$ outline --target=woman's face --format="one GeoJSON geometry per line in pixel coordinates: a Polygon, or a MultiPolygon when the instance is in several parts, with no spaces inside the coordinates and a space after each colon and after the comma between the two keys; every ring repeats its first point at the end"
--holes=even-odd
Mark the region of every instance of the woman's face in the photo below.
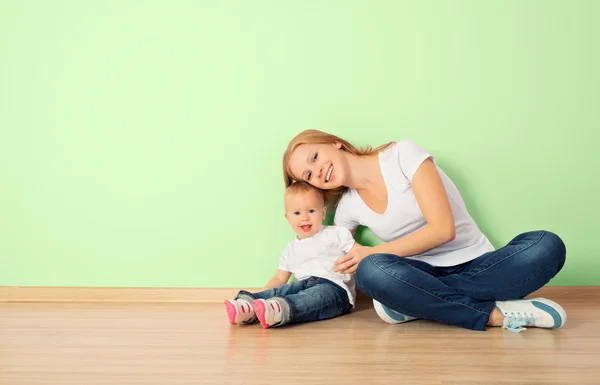
{"type": "Polygon", "coordinates": [[[345,151],[341,150],[341,145],[337,143],[329,144],[302,144],[295,149],[290,158],[290,168],[293,176],[298,180],[303,180],[320,189],[333,189],[345,185],[344,182],[347,175],[348,165],[345,151]]]}

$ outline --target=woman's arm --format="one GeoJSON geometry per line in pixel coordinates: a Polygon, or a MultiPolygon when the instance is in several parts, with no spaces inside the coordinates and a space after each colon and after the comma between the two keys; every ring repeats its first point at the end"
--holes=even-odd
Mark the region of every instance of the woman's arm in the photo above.
{"type": "Polygon", "coordinates": [[[291,276],[291,272],[279,269],[274,276],[270,279],[266,285],[262,290],[266,290],[281,286],[287,283],[291,276]]]}
{"type": "Polygon", "coordinates": [[[454,239],[455,235],[454,220],[447,194],[437,168],[432,160],[428,158],[419,166],[412,180],[412,187],[418,204],[427,224],[417,231],[409,235],[390,242],[373,247],[362,246],[355,249],[336,261],[337,266],[335,270],[345,274],[354,273],[359,262],[368,255],[376,253],[389,253],[404,257],[421,254],[438,246],[454,239]]]}
{"type": "Polygon", "coordinates": [[[420,254],[452,240],[455,238],[455,229],[454,220],[447,194],[440,176],[433,161],[429,158],[422,163],[413,177],[412,186],[417,202],[427,222],[425,226],[412,234],[373,248],[372,252],[379,253],[390,253],[402,256],[410,256],[420,254]]]}

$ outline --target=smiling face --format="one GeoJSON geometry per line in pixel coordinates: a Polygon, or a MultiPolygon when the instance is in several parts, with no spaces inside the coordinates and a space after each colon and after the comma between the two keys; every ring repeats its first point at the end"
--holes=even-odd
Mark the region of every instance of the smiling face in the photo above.
{"type": "Polygon", "coordinates": [[[295,179],[305,181],[318,188],[326,190],[337,188],[344,185],[345,180],[348,168],[348,164],[345,151],[341,150],[341,143],[319,144],[314,144],[306,143],[298,146],[293,152],[290,157],[289,167],[292,174],[295,179]]]}
{"type": "Polygon", "coordinates": [[[321,191],[311,189],[310,191],[293,191],[286,193],[285,200],[285,205],[286,211],[285,216],[292,228],[298,235],[302,239],[307,238],[317,233],[320,229],[325,218],[326,209],[321,191]]]}

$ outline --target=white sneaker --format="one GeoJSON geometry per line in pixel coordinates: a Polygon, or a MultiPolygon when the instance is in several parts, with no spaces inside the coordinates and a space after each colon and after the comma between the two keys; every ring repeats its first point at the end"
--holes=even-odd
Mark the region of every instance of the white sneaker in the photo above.
{"type": "Polygon", "coordinates": [[[253,306],[255,310],[257,317],[260,322],[262,327],[266,329],[267,328],[280,324],[282,317],[282,311],[281,307],[277,301],[273,300],[268,300],[258,299],[253,301],[253,306]]]}
{"type": "Polygon", "coordinates": [[[225,300],[224,302],[226,310],[230,324],[251,323],[256,319],[255,312],[253,308],[247,301],[243,300],[225,300]]]}
{"type": "Polygon", "coordinates": [[[393,324],[397,324],[406,322],[411,321],[418,318],[405,315],[393,310],[388,307],[383,305],[379,302],[373,299],[373,304],[377,314],[381,319],[388,323],[393,324]]]}
{"type": "Polygon", "coordinates": [[[525,330],[524,326],[538,327],[543,328],[560,328],[567,322],[567,315],[564,309],[558,304],[550,300],[543,298],[528,299],[507,301],[497,301],[496,305],[504,317],[502,328],[517,332],[525,330]]]}

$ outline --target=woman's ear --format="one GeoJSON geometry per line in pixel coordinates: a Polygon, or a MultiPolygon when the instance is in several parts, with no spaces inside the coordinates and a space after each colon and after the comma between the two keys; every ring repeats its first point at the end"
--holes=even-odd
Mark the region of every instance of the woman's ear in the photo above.
{"type": "Polygon", "coordinates": [[[334,142],[332,143],[337,149],[341,149],[342,145],[340,142],[334,142]]]}

